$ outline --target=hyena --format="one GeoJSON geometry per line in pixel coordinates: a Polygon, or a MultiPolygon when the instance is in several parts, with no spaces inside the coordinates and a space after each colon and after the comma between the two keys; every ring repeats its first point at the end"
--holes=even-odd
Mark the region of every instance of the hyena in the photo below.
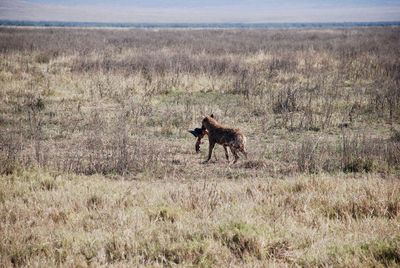
{"type": "Polygon", "coordinates": [[[205,117],[202,121],[202,129],[207,131],[208,136],[209,140],[209,152],[208,157],[205,163],[207,163],[211,159],[213,149],[216,143],[221,145],[224,147],[226,159],[229,163],[229,156],[227,147],[229,147],[231,151],[235,158],[233,163],[236,163],[239,158],[238,152],[241,152],[247,159],[247,152],[245,151],[245,147],[246,139],[239,129],[228,128],[223,126],[217,122],[212,113],[212,115],[205,117]]]}

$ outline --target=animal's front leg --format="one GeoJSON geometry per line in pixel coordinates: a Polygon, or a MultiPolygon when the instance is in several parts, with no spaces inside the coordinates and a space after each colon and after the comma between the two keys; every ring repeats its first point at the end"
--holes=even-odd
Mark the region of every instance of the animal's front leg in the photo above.
{"type": "Polygon", "coordinates": [[[207,163],[211,158],[213,149],[215,145],[215,142],[211,142],[210,140],[209,145],[209,152],[207,160],[204,162],[207,163]]]}

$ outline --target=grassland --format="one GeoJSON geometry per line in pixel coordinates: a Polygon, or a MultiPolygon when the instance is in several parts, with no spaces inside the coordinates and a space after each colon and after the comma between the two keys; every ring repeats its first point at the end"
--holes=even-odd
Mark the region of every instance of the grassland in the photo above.
{"type": "Polygon", "coordinates": [[[398,27],[319,30],[153,30],[0,28],[0,266],[6,266],[198,266],[358,266],[383,267],[400,265],[400,32],[398,27]],[[214,113],[223,124],[241,128],[248,140],[249,159],[227,165],[222,148],[216,148],[212,163],[203,165],[207,150],[207,142],[202,146],[200,155],[194,152],[194,139],[186,130],[199,126],[203,115],[214,113]]]}

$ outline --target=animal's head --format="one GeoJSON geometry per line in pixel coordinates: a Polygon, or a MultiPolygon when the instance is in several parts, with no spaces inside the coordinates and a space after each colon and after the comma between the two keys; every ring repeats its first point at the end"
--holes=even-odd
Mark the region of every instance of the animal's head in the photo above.
{"type": "Polygon", "coordinates": [[[212,113],[210,116],[205,116],[202,121],[202,129],[203,131],[206,130],[207,126],[208,126],[213,123],[217,121],[215,121],[215,117],[212,113]]]}

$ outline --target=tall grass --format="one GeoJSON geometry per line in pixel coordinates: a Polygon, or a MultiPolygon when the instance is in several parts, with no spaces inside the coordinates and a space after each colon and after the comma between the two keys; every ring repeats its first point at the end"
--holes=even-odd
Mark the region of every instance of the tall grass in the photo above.
{"type": "Polygon", "coordinates": [[[203,114],[217,112],[223,122],[243,127],[258,151],[253,157],[263,159],[263,151],[278,151],[279,144],[261,142],[272,135],[278,135],[300,151],[295,156],[274,154],[272,161],[297,163],[299,171],[371,170],[368,168],[345,168],[351,161],[368,162],[367,158],[373,153],[380,170],[391,170],[397,166],[398,142],[389,139],[392,132],[397,130],[400,114],[398,28],[321,30],[100,30],[74,29],[18,29],[2,28],[0,41],[2,80],[5,89],[1,96],[3,101],[2,132],[19,138],[18,154],[10,156],[11,145],[3,138],[1,153],[3,161],[36,164],[79,173],[113,173],[124,174],[142,171],[149,162],[157,169],[163,169],[163,162],[168,156],[172,143],[185,144],[185,151],[189,152],[189,137],[184,136],[184,130],[198,125],[203,114]],[[350,145],[344,136],[359,136],[365,134],[364,142],[350,145]],[[319,159],[319,167],[307,167],[305,157],[319,159]],[[318,133],[318,147],[301,141],[313,139],[312,132],[318,133]],[[367,147],[367,138],[381,145],[367,147]],[[342,156],[356,153],[356,157],[342,156]],[[352,149],[364,152],[355,153],[352,149]]]}
{"type": "Polygon", "coordinates": [[[304,30],[173,30],[0,28],[0,266],[199,266],[203,267],[220,266],[355,266],[387,267],[400,265],[399,242],[400,103],[399,70],[400,66],[399,27],[304,30]],[[193,137],[186,130],[200,126],[203,115],[214,113],[223,125],[240,128],[247,137],[249,160],[242,159],[236,164],[226,164],[223,149],[217,148],[210,164],[202,165],[207,153],[207,142],[202,145],[200,154],[195,154],[193,137]]]}

